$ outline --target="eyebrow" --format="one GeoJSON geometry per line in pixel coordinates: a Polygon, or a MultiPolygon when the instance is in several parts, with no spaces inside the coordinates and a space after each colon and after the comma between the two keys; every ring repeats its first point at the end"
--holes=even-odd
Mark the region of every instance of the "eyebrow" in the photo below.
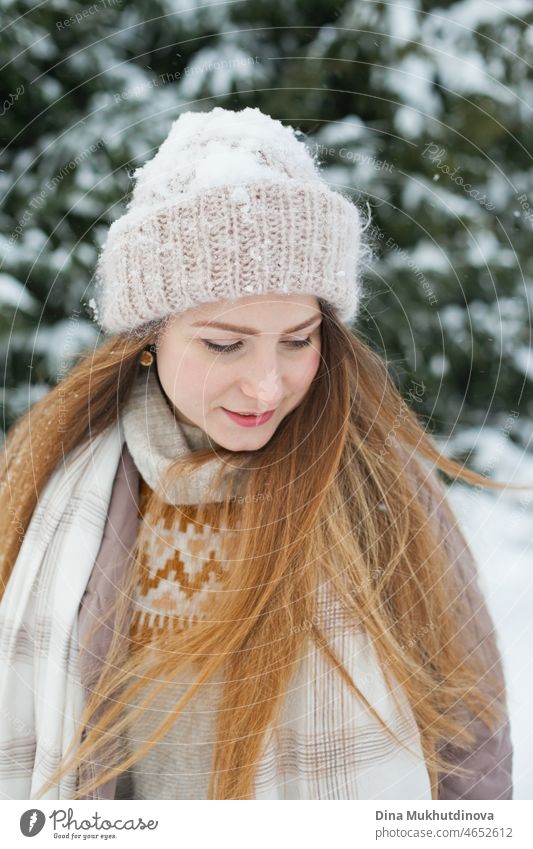
{"type": "MultiPolygon", "coordinates": [[[[221,322],[211,321],[199,321],[189,325],[195,327],[199,326],[210,327],[251,335],[259,335],[260,331],[255,329],[221,322]]],[[[315,316],[297,325],[282,332],[286,334],[293,333],[306,327],[318,320],[320,316],[315,316]]]]}

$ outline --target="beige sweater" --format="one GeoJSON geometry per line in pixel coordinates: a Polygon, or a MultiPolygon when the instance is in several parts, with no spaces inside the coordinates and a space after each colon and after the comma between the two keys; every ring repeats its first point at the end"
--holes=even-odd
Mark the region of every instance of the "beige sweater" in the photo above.
{"type": "MultiPolygon", "coordinates": [[[[142,552],[146,568],[133,600],[133,613],[130,631],[132,640],[148,644],[154,631],[186,629],[193,620],[205,615],[212,592],[221,587],[220,579],[226,566],[221,535],[216,525],[217,504],[213,504],[208,523],[202,525],[196,520],[197,506],[189,504],[175,505],[166,503],[162,514],[154,515],[147,510],[147,500],[152,488],[141,478],[139,510],[142,522],[147,522],[154,531],[142,552]]],[[[202,685],[166,735],[125,774],[120,777],[117,787],[118,798],[143,799],[206,799],[213,747],[215,715],[221,676],[216,676],[210,684],[202,685]]],[[[148,738],[187,689],[194,676],[182,675],[172,687],[161,691],[151,709],[132,725],[123,742],[129,752],[148,738]]],[[[195,447],[209,443],[201,428],[183,424],[183,430],[190,444],[195,447]]]]}

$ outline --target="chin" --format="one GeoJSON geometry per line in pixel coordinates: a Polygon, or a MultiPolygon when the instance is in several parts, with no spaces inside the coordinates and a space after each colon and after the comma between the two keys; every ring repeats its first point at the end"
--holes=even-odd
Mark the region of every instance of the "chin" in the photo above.
{"type": "Polygon", "coordinates": [[[245,433],[244,434],[234,435],[236,436],[232,439],[225,438],[226,445],[223,440],[218,443],[229,450],[239,451],[240,450],[247,451],[258,450],[264,446],[271,438],[273,434],[266,435],[268,436],[251,433],[245,433]]]}

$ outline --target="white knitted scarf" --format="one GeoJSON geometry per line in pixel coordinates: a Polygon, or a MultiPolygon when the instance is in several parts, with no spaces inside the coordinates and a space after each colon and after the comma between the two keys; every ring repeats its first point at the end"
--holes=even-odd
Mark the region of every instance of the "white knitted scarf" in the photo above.
{"type": "MultiPolygon", "coordinates": [[[[153,374],[147,378],[142,371],[124,412],[115,425],[89,443],[74,450],[49,478],[38,500],[0,606],[0,799],[70,799],[75,791],[76,775],[71,772],[41,797],[37,795],[74,737],[79,741],[84,692],[79,676],[78,610],[101,543],[112,488],[127,430],[128,446],[143,477],[154,487],[161,470],[172,458],[206,442],[206,434],[190,425],[182,425],[174,416],[153,374]]],[[[385,683],[370,640],[364,631],[345,626],[342,609],[322,590],[317,604],[330,641],[350,675],[381,716],[408,748],[399,747],[386,733],[311,641],[287,694],[276,735],[271,734],[256,776],[255,799],[431,799],[430,785],[417,726],[406,698],[395,688],[403,706],[400,714],[385,683]]],[[[198,498],[206,481],[206,466],[170,496],[182,503],[198,498]]],[[[210,467],[213,472],[219,460],[215,459],[210,467]]]]}

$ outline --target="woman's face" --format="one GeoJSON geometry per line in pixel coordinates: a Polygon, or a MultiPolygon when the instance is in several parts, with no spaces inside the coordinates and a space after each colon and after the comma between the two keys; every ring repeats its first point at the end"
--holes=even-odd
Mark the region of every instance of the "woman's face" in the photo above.
{"type": "Polygon", "coordinates": [[[179,314],[166,325],[156,345],[159,381],[182,422],[199,426],[218,445],[235,451],[259,449],[268,442],[285,416],[298,406],[306,394],[319,367],[321,346],[320,325],[322,316],[317,298],[309,295],[285,295],[276,293],[207,303],[179,314]],[[263,417],[241,418],[227,413],[272,413],[263,417]]]}

